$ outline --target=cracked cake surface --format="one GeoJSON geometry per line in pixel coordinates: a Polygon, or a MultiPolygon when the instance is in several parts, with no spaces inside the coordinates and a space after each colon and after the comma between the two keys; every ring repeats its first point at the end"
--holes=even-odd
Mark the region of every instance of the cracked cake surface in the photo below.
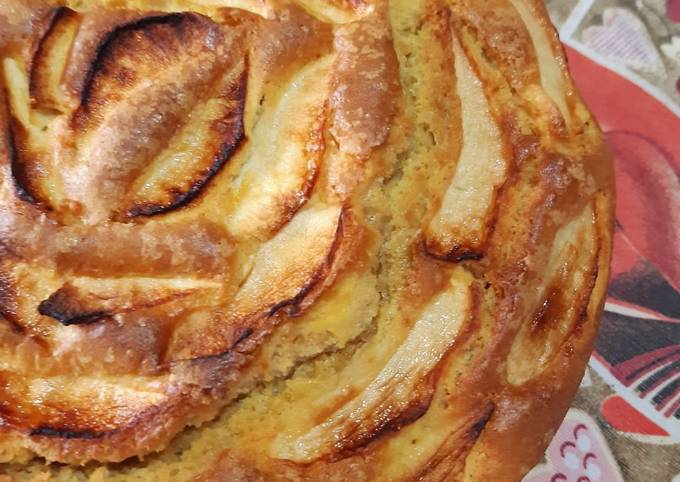
{"type": "Polygon", "coordinates": [[[518,481],[538,461],[572,400],[592,349],[608,280],[614,196],[609,155],[598,126],[574,89],[560,42],[540,0],[1,0],[0,15],[0,480],[385,481],[518,481]]]}

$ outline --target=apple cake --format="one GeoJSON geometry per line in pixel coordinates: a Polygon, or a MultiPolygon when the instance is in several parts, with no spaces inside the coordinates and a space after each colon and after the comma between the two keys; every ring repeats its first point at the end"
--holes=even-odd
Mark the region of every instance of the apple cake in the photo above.
{"type": "Polygon", "coordinates": [[[0,19],[0,480],[68,481],[518,481],[539,460],[575,394],[594,341],[608,280],[613,200],[610,159],[599,128],[575,90],[559,39],[539,0],[1,0],[0,19]]]}

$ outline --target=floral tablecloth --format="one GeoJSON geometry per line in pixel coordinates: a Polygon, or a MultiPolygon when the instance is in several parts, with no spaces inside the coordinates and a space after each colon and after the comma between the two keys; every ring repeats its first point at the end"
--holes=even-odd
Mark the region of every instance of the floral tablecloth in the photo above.
{"type": "Polygon", "coordinates": [[[618,194],[617,219],[612,278],[601,331],[590,364],[575,402],[547,452],[544,462],[530,473],[524,482],[680,482],[680,0],[547,0],[547,5],[566,47],[572,73],[586,102],[599,120],[614,154],[618,194]]]}

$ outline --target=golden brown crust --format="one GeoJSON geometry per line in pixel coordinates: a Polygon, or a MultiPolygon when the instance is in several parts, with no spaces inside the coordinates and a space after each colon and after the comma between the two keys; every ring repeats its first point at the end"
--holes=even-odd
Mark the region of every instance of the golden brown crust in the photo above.
{"type": "Polygon", "coordinates": [[[519,480],[539,458],[567,408],[591,351],[607,284],[611,239],[613,195],[609,158],[600,132],[574,90],[557,36],[538,0],[425,0],[175,1],[148,9],[141,0],[45,3],[14,0],[0,18],[0,389],[0,461],[36,468],[33,456],[84,468],[53,466],[43,469],[57,478],[107,476],[124,478],[130,469],[151,480],[178,473],[195,480],[519,480]],[[135,457],[148,457],[133,468],[99,465],[135,457]]]}

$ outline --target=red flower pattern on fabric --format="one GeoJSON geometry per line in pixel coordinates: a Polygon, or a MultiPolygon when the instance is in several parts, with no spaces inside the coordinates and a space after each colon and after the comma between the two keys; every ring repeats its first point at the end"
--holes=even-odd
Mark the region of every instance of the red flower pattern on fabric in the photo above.
{"type": "Polygon", "coordinates": [[[571,409],[553,440],[546,454],[547,463],[537,467],[525,478],[523,482],[624,482],[619,468],[603,435],[595,421],[587,414],[581,410],[571,409]]]}

